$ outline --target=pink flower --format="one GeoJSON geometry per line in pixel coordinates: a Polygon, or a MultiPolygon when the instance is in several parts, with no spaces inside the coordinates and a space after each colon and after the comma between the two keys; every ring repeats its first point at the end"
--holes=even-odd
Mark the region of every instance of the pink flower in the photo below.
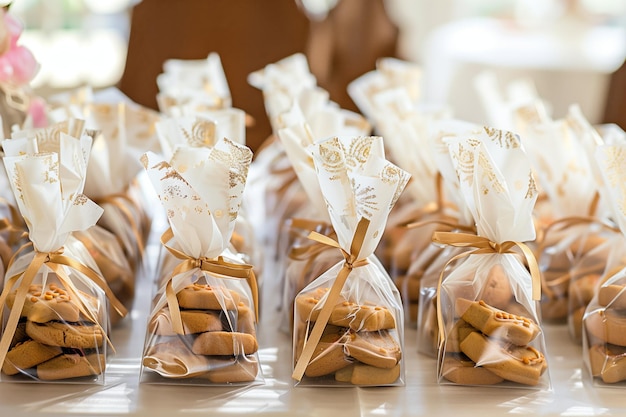
{"type": "Polygon", "coordinates": [[[28,84],[34,77],[39,69],[39,65],[30,50],[17,44],[19,38],[23,29],[21,23],[6,12],[2,12],[3,15],[0,19],[0,25],[4,25],[8,30],[9,42],[8,49],[4,53],[0,55],[0,82],[6,82],[15,85],[21,85],[28,84]]]}

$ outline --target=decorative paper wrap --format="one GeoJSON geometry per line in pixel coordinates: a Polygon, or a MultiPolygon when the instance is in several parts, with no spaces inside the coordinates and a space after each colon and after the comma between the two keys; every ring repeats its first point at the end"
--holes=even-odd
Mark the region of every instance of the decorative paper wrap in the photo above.
{"type": "Polygon", "coordinates": [[[393,58],[380,58],[376,64],[376,70],[367,73],[352,81],[347,88],[348,93],[359,109],[370,121],[376,124],[381,119],[379,103],[376,102],[376,96],[381,93],[390,90],[398,88],[405,92],[410,103],[414,106],[419,100],[421,93],[422,72],[420,66],[409,62],[403,61],[393,58]]]}
{"type": "Polygon", "coordinates": [[[476,249],[451,259],[450,263],[465,257],[463,262],[452,269],[442,269],[441,275],[443,279],[437,296],[439,331],[438,379],[440,383],[473,384],[496,384],[500,386],[531,386],[547,389],[550,383],[545,356],[546,350],[535,302],[540,297],[539,270],[532,252],[523,242],[534,240],[535,236],[532,214],[537,192],[529,161],[522,148],[520,139],[513,133],[485,127],[481,132],[446,138],[464,198],[477,226],[477,234],[436,232],[433,236],[433,242],[476,249]],[[474,363],[464,364],[463,353],[474,363]],[[466,374],[467,369],[477,370],[471,375],[466,374]],[[514,249],[521,249],[522,260],[514,249]]]}
{"type": "Polygon", "coordinates": [[[397,290],[373,253],[383,233],[388,215],[407,182],[410,175],[384,159],[382,137],[334,137],[312,145],[312,153],[320,184],[337,240],[315,234],[310,237],[340,249],[345,259],[328,270],[300,292],[295,300],[294,335],[295,364],[293,378],[306,385],[336,385],[336,380],[356,385],[400,385],[404,384],[403,337],[403,322],[401,301],[397,290]],[[380,348],[389,349],[389,353],[381,362],[367,358],[380,348]],[[340,355],[343,359],[339,368],[325,366],[328,357],[340,355]],[[321,352],[317,348],[331,344],[330,348],[321,352]]]}
{"type": "Polygon", "coordinates": [[[229,108],[233,105],[230,91],[219,55],[213,52],[205,60],[194,60],[168,59],[163,66],[164,72],[157,77],[157,83],[159,90],[157,97],[159,108],[163,113],[170,115],[170,109],[175,106],[191,103],[201,102],[213,109],[229,108]]]}
{"type": "Polygon", "coordinates": [[[122,315],[126,312],[111,292],[89,253],[70,244],[72,232],[85,230],[94,225],[102,213],[102,209],[82,194],[92,139],[86,135],[76,138],[62,132],[55,136],[58,143],[42,141],[34,137],[6,140],[2,143],[6,154],[4,161],[17,204],[28,228],[33,250],[22,250],[7,271],[4,290],[0,296],[0,309],[8,308],[0,341],[0,361],[3,365],[2,379],[31,380],[61,380],[84,377],[76,380],[103,383],[108,337],[108,300],[122,315]],[[44,360],[32,361],[19,351],[23,348],[17,342],[38,343],[47,353],[44,360]],[[24,341],[19,330],[21,316],[27,319],[25,330],[28,337],[24,341]],[[57,148],[58,152],[43,151],[47,146],[57,148]]]}
{"type": "Polygon", "coordinates": [[[170,381],[182,379],[189,384],[252,383],[262,380],[257,358],[256,325],[258,292],[252,266],[244,264],[228,249],[239,209],[252,152],[246,147],[223,138],[212,148],[178,147],[169,164],[153,154],[148,152],[141,160],[167,214],[170,229],[162,238],[163,245],[180,261],[157,294],[149,320],[149,330],[145,345],[143,359],[143,381],[161,381],[152,371],[170,381]],[[187,316],[189,308],[213,322],[213,326],[197,328],[187,316]]]}
{"type": "MultiPolygon", "coordinates": [[[[621,269],[617,262],[610,262],[617,267],[611,270],[607,267],[593,291],[593,297],[587,306],[582,317],[582,335],[585,378],[595,385],[613,384],[626,380],[626,363],[624,359],[626,351],[625,329],[626,311],[626,269],[622,262],[621,269]]],[[[621,232],[622,236],[626,235],[626,144],[598,146],[595,154],[607,191],[607,198],[613,211],[613,217],[621,232]]]]}
{"type": "Polygon", "coordinates": [[[538,238],[535,252],[542,270],[543,297],[542,302],[542,315],[545,320],[564,320],[567,316],[570,276],[571,269],[585,253],[604,242],[613,233],[606,226],[605,210],[600,197],[598,168],[594,168],[587,153],[593,152],[589,140],[600,140],[577,109],[572,106],[568,118],[530,126],[524,143],[528,151],[540,184],[546,195],[546,200],[540,207],[552,209],[552,213],[538,213],[544,217],[537,217],[538,238]]]}
{"type": "Polygon", "coordinates": [[[279,277],[284,279],[284,287],[282,309],[287,314],[285,322],[290,330],[293,324],[293,311],[292,307],[295,296],[314,279],[341,259],[341,254],[333,248],[307,238],[305,234],[314,230],[323,234],[333,234],[325,202],[319,184],[310,147],[315,142],[330,136],[330,132],[347,136],[363,136],[369,134],[370,126],[362,116],[339,108],[328,101],[328,94],[316,94],[323,90],[311,90],[311,94],[306,94],[308,90],[302,93],[302,98],[315,96],[319,98],[314,106],[311,99],[307,105],[308,112],[306,118],[297,102],[289,111],[280,115],[280,121],[283,126],[277,133],[301,185],[308,198],[307,210],[298,214],[305,217],[286,219],[287,226],[280,229],[279,248],[287,247],[286,253],[279,253],[278,265],[281,271],[279,277]],[[307,116],[312,122],[312,127],[307,121],[307,116]]]}

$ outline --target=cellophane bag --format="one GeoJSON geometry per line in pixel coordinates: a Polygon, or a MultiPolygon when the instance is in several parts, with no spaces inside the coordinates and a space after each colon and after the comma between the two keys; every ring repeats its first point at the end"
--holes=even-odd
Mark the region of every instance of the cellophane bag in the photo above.
{"type": "MultiPolygon", "coordinates": [[[[582,337],[584,372],[584,381],[593,386],[616,386],[623,387],[623,382],[626,378],[626,341],[624,337],[626,332],[626,268],[607,272],[605,279],[595,288],[593,297],[587,306],[582,319],[582,337]]],[[[613,217],[622,234],[626,236],[626,217],[624,213],[624,199],[626,195],[623,185],[626,180],[626,145],[620,144],[599,146],[595,153],[596,158],[606,186],[606,195],[613,210],[613,217]]]]}
{"type": "Polygon", "coordinates": [[[537,223],[540,228],[534,250],[542,272],[542,316],[544,320],[564,323],[567,319],[571,269],[589,251],[606,241],[613,232],[601,225],[607,222],[605,211],[598,193],[599,185],[592,165],[581,141],[581,134],[570,114],[563,119],[533,124],[528,127],[524,143],[530,157],[541,188],[545,192],[546,202],[542,206],[542,218],[537,218],[537,223]]]}
{"type": "Polygon", "coordinates": [[[466,203],[476,222],[477,235],[439,232],[432,237],[435,242],[477,248],[461,255],[467,258],[452,270],[442,270],[442,281],[438,295],[439,345],[437,372],[439,384],[480,385],[550,389],[551,385],[546,358],[546,347],[536,302],[539,298],[539,271],[531,250],[522,243],[536,238],[532,215],[537,193],[529,161],[521,145],[520,138],[513,133],[485,127],[481,130],[458,136],[446,138],[466,203]],[[512,248],[519,247],[524,255],[523,261],[512,248]]]}
{"type": "MultiPolygon", "coordinates": [[[[87,135],[77,139],[61,132],[59,136],[58,152],[39,152],[36,138],[4,140],[3,144],[6,154],[4,162],[19,209],[26,221],[32,246],[19,253],[7,272],[4,289],[0,297],[0,307],[4,312],[0,351],[3,381],[104,383],[104,372],[106,368],[109,338],[108,314],[110,292],[103,277],[88,252],[75,251],[70,243],[72,232],[86,229],[95,225],[103,210],[82,194],[91,141],[87,135]]],[[[111,303],[123,313],[123,308],[111,297],[111,303]]]]}
{"type": "Polygon", "coordinates": [[[169,164],[150,152],[141,159],[167,215],[171,230],[162,239],[167,248],[179,261],[167,281],[157,292],[149,319],[142,361],[142,382],[198,385],[255,384],[263,381],[257,352],[258,346],[256,335],[258,290],[251,265],[246,265],[233,253],[229,251],[230,239],[240,205],[252,152],[246,147],[223,138],[212,148],[178,147],[169,164]],[[186,169],[178,171],[172,167],[185,165],[186,169]]]}
{"type": "Polygon", "coordinates": [[[293,340],[294,362],[293,377],[299,386],[392,386],[403,385],[405,380],[404,323],[401,300],[397,289],[382,266],[373,254],[383,232],[389,212],[397,200],[409,177],[407,173],[384,159],[382,137],[334,137],[312,145],[312,153],[322,192],[327,203],[331,222],[337,235],[336,241],[320,235],[310,236],[341,250],[345,259],[327,270],[299,293],[295,300],[293,340]]]}

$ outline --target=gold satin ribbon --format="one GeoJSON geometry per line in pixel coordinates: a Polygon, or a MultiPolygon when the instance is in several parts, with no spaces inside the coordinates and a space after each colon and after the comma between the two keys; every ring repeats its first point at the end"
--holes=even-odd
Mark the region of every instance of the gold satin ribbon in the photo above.
{"type": "Polygon", "coordinates": [[[180,308],[176,294],[172,284],[172,278],[177,275],[195,269],[199,269],[226,278],[246,279],[251,291],[253,300],[255,316],[256,321],[258,322],[258,288],[255,274],[252,265],[244,264],[238,264],[227,262],[221,255],[217,259],[201,258],[193,258],[178,250],[167,245],[167,242],[171,240],[174,236],[171,228],[165,231],[161,237],[161,243],[173,256],[182,261],[174,269],[166,285],[166,297],[172,321],[173,330],[178,334],[183,335],[185,334],[180,313],[180,308]]]}
{"type": "Polygon", "coordinates": [[[532,293],[532,299],[538,301],[541,297],[541,274],[534,254],[530,248],[522,242],[510,241],[499,243],[494,242],[485,237],[465,233],[445,232],[433,232],[432,242],[451,246],[476,249],[455,256],[448,261],[443,267],[438,280],[436,293],[437,301],[437,319],[439,330],[439,345],[441,348],[445,340],[445,332],[443,324],[443,317],[441,307],[441,288],[445,271],[448,266],[453,262],[473,254],[496,254],[517,253],[511,249],[515,247],[519,248],[526,259],[531,277],[532,293]]]}
{"type": "Polygon", "coordinates": [[[310,232],[309,238],[333,247],[339,248],[344,257],[345,261],[330,289],[317,319],[309,336],[305,335],[303,350],[295,366],[291,377],[299,381],[301,380],[321,337],[342,289],[349,275],[354,268],[361,267],[370,263],[367,259],[357,259],[361,249],[370,223],[369,219],[361,218],[355,231],[350,247],[349,253],[342,249],[337,241],[316,232],[310,232]]]}
{"type": "MultiPolygon", "coordinates": [[[[21,278],[18,286],[14,303],[12,307],[0,341],[0,364],[3,364],[16,330],[30,286],[41,268],[45,265],[52,270],[73,299],[78,301],[79,311],[101,329],[109,345],[113,348],[106,332],[102,330],[97,317],[92,314],[72,280],[66,273],[62,266],[67,266],[85,275],[101,288],[107,296],[112,307],[123,317],[127,314],[127,310],[112,293],[106,282],[95,271],[72,258],[63,255],[63,248],[58,251],[49,253],[36,251],[33,259],[24,271],[10,277],[6,280],[4,289],[0,295],[0,317],[4,308],[7,298],[16,282],[21,278]]],[[[23,246],[16,254],[28,246],[28,244],[23,246]]]]}

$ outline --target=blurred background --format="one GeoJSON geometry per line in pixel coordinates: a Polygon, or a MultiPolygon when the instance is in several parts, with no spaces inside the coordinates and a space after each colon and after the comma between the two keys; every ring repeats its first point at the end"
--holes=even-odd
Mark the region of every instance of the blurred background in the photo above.
{"type": "Polygon", "coordinates": [[[156,77],[162,70],[162,63],[168,58],[201,59],[213,51],[220,54],[235,106],[244,110],[255,119],[248,132],[248,143],[254,150],[270,134],[261,92],[248,85],[246,78],[249,73],[296,52],[304,52],[320,86],[328,90],[332,99],[345,108],[357,110],[345,91],[347,84],[364,73],[374,69],[378,57],[391,56],[418,63],[423,68],[421,101],[434,105],[449,104],[457,118],[479,123],[486,118],[477,102],[476,77],[485,70],[491,71],[502,86],[521,77],[532,80],[538,94],[550,104],[555,117],[562,117],[571,103],[578,103],[591,123],[616,122],[626,129],[626,70],[623,66],[626,55],[626,1],[620,0],[214,0],[13,0],[10,11],[24,23],[25,29],[20,41],[32,51],[42,67],[31,85],[42,97],[88,84],[97,89],[116,86],[133,100],[148,107],[156,108],[156,77]]]}

